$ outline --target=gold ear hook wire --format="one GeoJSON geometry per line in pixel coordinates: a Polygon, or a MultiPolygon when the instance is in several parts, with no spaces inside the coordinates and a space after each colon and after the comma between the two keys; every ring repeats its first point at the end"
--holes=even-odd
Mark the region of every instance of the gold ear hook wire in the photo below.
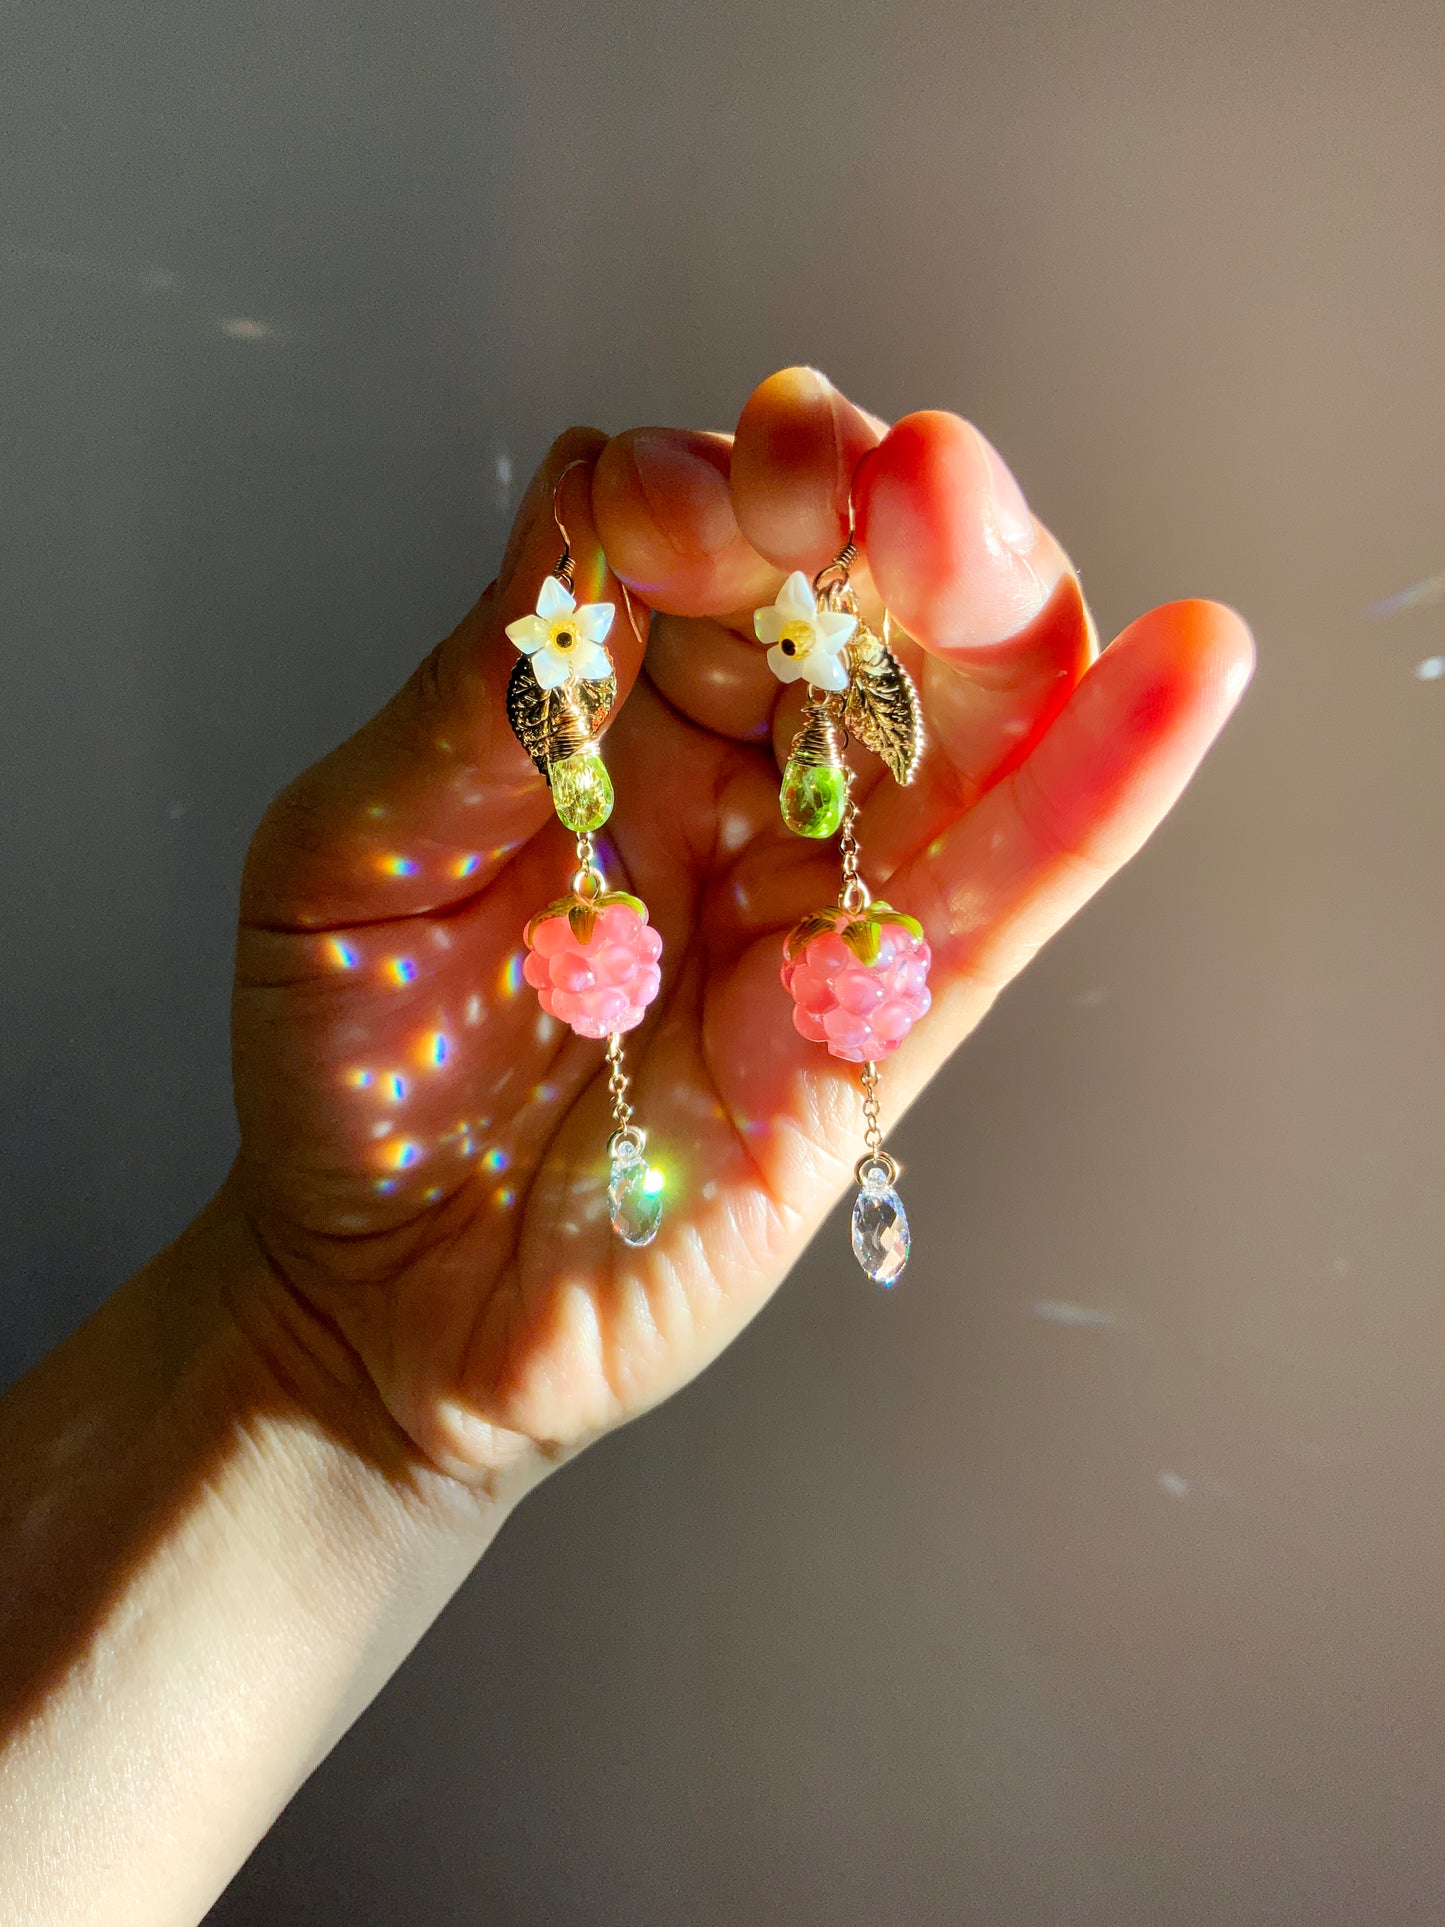
{"type": "Polygon", "coordinates": [[[553,572],[569,591],[574,587],[575,565],[571,551],[570,536],[561,515],[560,505],[562,485],[567,475],[575,469],[589,466],[589,458],[579,457],[568,462],[560,472],[554,485],[552,508],[555,523],[562,537],[563,545],[561,554],[553,572]]]}
{"type": "Polygon", "coordinates": [[[857,473],[857,468],[850,479],[847,502],[848,529],[846,542],[835,558],[816,575],[813,582],[814,593],[833,607],[839,606],[850,593],[850,573],[859,553],[855,535],[856,527],[853,488],[857,473]]]}
{"type": "MultiPolygon", "coordinates": [[[[558,475],[553,494],[553,516],[563,540],[563,549],[553,573],[571,592],[575,579],[575,563],[571,550],[570,537],[560,511],[561,489],[566,476],[577,468],[590,466],[590,458],[578,457],[569,462],[558,475]]],[[[617,584],[621,591],[629,622],[639,646],[645,649],[646,641],[638,625],[632,598],[624,581],[617,576],[617,584]]]]}

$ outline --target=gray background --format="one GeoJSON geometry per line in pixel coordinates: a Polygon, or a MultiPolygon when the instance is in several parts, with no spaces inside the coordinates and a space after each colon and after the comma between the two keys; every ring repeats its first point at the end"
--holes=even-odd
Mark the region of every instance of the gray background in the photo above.
{"type": "Polygon", "coordinates": [[[3,370],[0,772],[6,1255],[0,1373],[16,1375],[199,1206],[229,1161],[225,1004],[237,869],[250,826],[278,783],[364,717],[471,601],[495,562],[516,488],[554,430],[573,419],[726,425],[770,368],[807,358],[880,413],[953,405],[985,427],[1080,561],[1104,630],[1175,594],[1216,593],[1249,613],[1263,647],[1256,690],[1168,828],[1016,987],[902,1132],[918,1251],[905,1291],[873,1296],[837,1257],[838,1222],[736,1349],[689,1394],[594,1452],[531,1500],[404,1673],[300,1795],[211,1918],[217,1923],[810,1923],[1438,1922],[1445,1869],[1441,1111],[1445,592],[1445,266],[1439,2],[1265,4],[546,6],[264,0],[250,7],[11,3],[0,12],[0,348],[3,370]]]}

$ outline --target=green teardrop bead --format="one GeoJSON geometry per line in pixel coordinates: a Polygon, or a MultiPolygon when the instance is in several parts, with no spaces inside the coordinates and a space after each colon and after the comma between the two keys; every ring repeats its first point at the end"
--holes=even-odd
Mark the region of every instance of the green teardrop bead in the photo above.
{"type": "Polygon", "coordinates": [[[579,835],[599,829],[610,817],[614,804],[613,786],[603,761],[591,748],[549,766],[555,812],[568,829],[579,835]]]}
{"type": "Polygon", "coordinates": [[[780,796],[781,813],[789,829],[802,836],[820,838],[832,836],[840,828],[847,796],[847,771],[837,767],[808,765],[791,758],[786,765],[780,796]]]}

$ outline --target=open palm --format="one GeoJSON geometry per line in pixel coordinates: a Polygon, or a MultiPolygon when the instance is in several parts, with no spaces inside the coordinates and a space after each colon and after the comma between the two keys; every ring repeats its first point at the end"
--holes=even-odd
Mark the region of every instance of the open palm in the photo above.
{"type": "MultiPolygon", "coordinates": [[[[780,692],[752,635],[751,613],[791,569],[818,570],[846,539],[850,477],[866,564],[855,576],[866,608],[891,607],[923,697],[929,748],[911,789],[858,764],[864,875],[873,890],[922,920],[934,952],[933,1008],[884,1071],[885,1121],[915,1096],[1036,949],[1144,839],[1173,801],[1247,680],[1251,645],[1239,620],[1212,603],[1176,603],[1140,619],[1091,667],[1091,631],[1073,571],[981,436],[952,415],[912,415],[887,432],[808,371],[790,369],[755,392],[733,437],[656,430],[563,436],[528,491],[499,579],[380,716],[281,795],[258,832],[246,870],[235,1004],[235,1074],[243,1142],[232,1189],[287,1292],[359,1361],[393,1419],[433,1463],[483,1475],[516,1454],[564,1452],[667,1395],[718,1351],[776,1287],[842,1188],[862,1145],[857,1073],[796,1036],[777,975],[781,937],[800,915],[837,897],[837,850],[791,837],[778,816],[778,744],[786,751],[802,696],[780,692]],[[620,698],[604,742],[618,803],[599,845],[609,884],[641,895],[664,941],[662,992],[628,1046],[634,1103],[668,1187],[660,1236],[640,1251],[614,1239],[605,1207],[607,1098],[603,1051],[542,1014],[521,973],[523,925],[566,887],[574,847],[506,720],[507,622],[528,611],[560,545],[551,512],[555,479],[581,456],[561,491],[583,599],[612,598],[620,698]]],[[[913,1275],[922,1285],[950,1256],[922,1252],[913,1275]]]]}

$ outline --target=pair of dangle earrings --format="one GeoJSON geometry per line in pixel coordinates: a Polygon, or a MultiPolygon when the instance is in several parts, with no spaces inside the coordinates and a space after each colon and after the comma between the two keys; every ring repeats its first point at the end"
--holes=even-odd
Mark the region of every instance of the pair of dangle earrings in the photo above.
{"type": "Polygon", "coordinates": [[[924,748],[921,715],[914,685],[890,645],[890,620],[885,612],[880,634],[864,623],[850,577],[858,553],[853,537],[841,552],[812,582],[799,570],[788,576],[773,604],[755,611],[755,631],[780,682],[808,684],[804,716],[785,767],[779,802],[784,822],[793,833],[818,840],[839,836],[841,880],[837,902],[802,917],[784,942],[781,981],[792,998],[795,1030],[840,1060],[860,1065],[865,1149],[854,1170],[859,1188],[852,1211],[851,1247],[866,1276],[887,1287],[897,1280],[909,1258],[911,1232],[897,1187],[898,1165],[882,1146],[878,1067],[929,1009],[929,947],[919,922],[870,894],[860,875],[859,812],[845,750],[851,737],[879,756],[896,782],[912,783],[924,748]]]}
{"type": "MultiPolygon", "coordinates": [[[[783,819],[797,835],[840,839],[841,885],[837,902],[804,916],[785,940],[781,971],[799,1033],[860,1068],[865,1127],[852,1220],[852,1247],[866,1275],[885,1286],[897,1281],[909,1256],[909,1223],[897,1191],[898,1167],[882,1145],[878,1067],[928,1009],[929,948],[919,923],[868,893],[859,870],[858,810],[845,751],[850,736],[878,754],[900,784],[911,783],[923,749],[921,718],[914,686],[889,645],[889,620],[876,635],[863,621],[849,575],[858,553],[851,537],[842,551],[811,583],[801,571],[789,575],[774,604],[755,612],[755,629],[778,680],[809,685],[804,719],[787,763],[780,798],[783,819]]],[[[605,1040],[613,1128],[607,1142],[609,1212],[615,1233],[629,1245],[645,1246],[657,1235],[663,1208],[664,1175],[646,1157],[646,1133],[635,1121],[622,1043],[659,992],[662,943],[640,898],[607,886],[593,837],[611,815],[615,795],[596,740],[616,700],[617,682],[606,640],[616,613],[612,602],[577,605],[572,548],[560,512],[561,483],[578,461],[561,471],[552,508],[563,543],[559,559],[540,587],[534,612],[506,625],[519,654],[507,687],[507,712],[513,731],[546,779],[559,820],[576,836],[576,864],[564,894],[526,925],[524,978],[537,992],[543,1009],[585,1038],[605,1040]]]]}
{"type": "Polygon", "coordinates": [[[656,1236],[662,1216],[664,1176],[646,1157],[646,1133],[634,1118],[622,1038],[639,1024],[659,990],[662,941],[639,897],[608,887],[593,837],[613,813],[614,791],[596,740],[617,698],[617,680],[606,641],[616,613],[613,602],[576,604],[575,565],[560,508],[561,484],[580,460],[564,467],[554,488],[553,513],[562,541],[561,554],[539,589],[534,612],[507,625],[506,633],[520,653],[509,680],[505,704],[512,729],[548,783],[556,815],[576,837],[576,863],[564,894],[526,924],[524,974],[545,1011],[587,1039],[605,1040],[612,1127],[607,1143],[609,1216],[616,1235],[631,1246],[646,1246],[656,1236]]]}

